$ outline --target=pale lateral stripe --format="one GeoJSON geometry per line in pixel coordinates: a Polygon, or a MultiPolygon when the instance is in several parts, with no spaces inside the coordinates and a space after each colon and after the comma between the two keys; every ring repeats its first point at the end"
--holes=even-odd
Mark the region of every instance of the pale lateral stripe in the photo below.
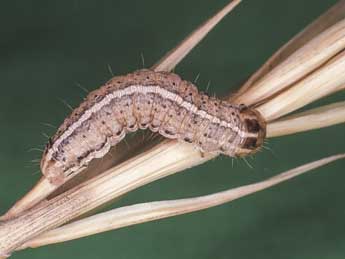
{"type": "MultiPolygon", "coordinates": [[[[63,173],[67,176],[71,176],[70,177],[76,173],[80,170],[81,171],[80,167],[82,167],[86,165],[93,159],[102,157],[110,150],[111,146],[109,142],[107,142],[103,148],[99,150],[95,150],[89,154],[89,155],[82,159],[79,164],[74,166],[70,168],[66,171],[63,173]]],[[[244,153],[250,151],[249,149],[242,148],[235,145],[231,143],[229,143],[229,145],[234,152],[234,153],[238,153],[239,152],[244,153]]],[[[195,146],[195,148],[196,148],[202,152],[204,152],[199,146],[195,146]]],[[[216,151],[217,155],[218,154],[223,152],[216,151]]]]}

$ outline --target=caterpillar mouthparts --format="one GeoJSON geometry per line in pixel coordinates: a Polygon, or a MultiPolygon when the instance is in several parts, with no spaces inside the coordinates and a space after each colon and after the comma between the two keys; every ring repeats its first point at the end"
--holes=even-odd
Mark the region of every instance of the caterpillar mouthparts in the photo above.
{"type": "Polygon", "coordinates": [[[235,105],[198,91],[195,85],[190,82],[183,80],[176,74],[167,72],[155,72],[151,70],[143,69],[124,76],[115,76],[103,86],[89,94],[83,103],[68,116],[46,146],[41,162],[42,173],[49,179],[51,183],[56,184],[76,174],[86,167],[91,160],[103,157],[109,150],[113,146],[120,142],[128,132],[133,132],[139,129],[149,129],[154,132],[158,132],[165,137],[191,143],[202,152],[218,153],[233,157],[241,157],[254,153],[260,149],[266,135],[266,122],[257,110],[241,105],[235,105]]]}

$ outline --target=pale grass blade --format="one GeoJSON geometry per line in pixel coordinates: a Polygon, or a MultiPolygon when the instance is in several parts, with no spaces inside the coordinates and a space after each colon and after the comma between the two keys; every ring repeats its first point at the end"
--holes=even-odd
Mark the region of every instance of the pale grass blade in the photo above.
{"type": "Polygon", "coordinates": [[[266,102],[257,108],[268,122],[281,117],[306,105],[323,97],[344,89],[345,85],[345,51],[343,51],[316,71],[306,77],[287,90],[270,100],[266,102]]]}
{"type": "Polygon", "coordinates": [[[174,200],[161,201],[151,202],[123,207],[89,217],[47,232],[28,242],[21,247],[21,249],[29,247],[37,247],[62,242],[79,238],[132,225],[188,213],[205,209],[223,204],[237,199],[266,189],[317,168],[340,159],[345,158],[345,154],[341,154],[321,159],[298,167],[282,173],[263,181],[212,194],[204,196],[174,200]]]}
{"type": "Polygon", "coordinates": [[[314,38],[309,42],[291,55],[285,60],[269,72],[248,89],[239,96],[232,99],[233,102],[238,103],[243,103],[247,105],[253,105],[261,102],[282,91],[303,78],[308,74],[317,69],[336,55],[336,54],[345,49],[345,18],[314,38]]]}
{"type": "Polygon", "coordinates": [[[275,67],[284,61],[296,51],[306,44],[308,42],[321,33],[336,23],[345,18],[345,0],[340,0],[340,1],[323,14],[294,37],[289,41],[285,44],[266,61],[245,83],[236,94],[231,97],[234,99],[243,94],[249,88],[255,85],[258,80],[265,76],[268,72],[272,71],[275,67]]]}
{"type": "Polygon", "coordinates": [[[157,71],[169,71],[173,70],[176,65],[181,62],[184,57],[209,33],[221,20],[241,2],[241,0],[233,0],[221,10],[211,18],[208,20],[197,29],[193,32],[185,39],[173,49],[169,52],[156,64],[151,68],[157,71]]]}
{"type": "Polygon", "coordinates": [[[276,137],[285,135],[294,134],[300,132],[327,127],[345,122],[345,101],[343,101],[309,110],[301,113],[279,119],[268,124],[267,129],[267,135],[270,139],[270,137],[276,137]]]}

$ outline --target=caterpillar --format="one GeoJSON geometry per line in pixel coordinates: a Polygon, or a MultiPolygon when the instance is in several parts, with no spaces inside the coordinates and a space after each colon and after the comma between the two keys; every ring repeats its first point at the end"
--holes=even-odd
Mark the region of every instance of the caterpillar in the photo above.
{"type": "Polygon", "coordinates": [[[183,80],[176,74],[167,72],[156,72],[146,69],[142,69],[126,75],[114,77],[98,89],[88,94],[84,101],[66,118],[53,137],[49,139],[44,151],[40,164],[42,173],[48,178],[51,183],[56,184],[86,168],[91,160],[102,157],[108,152],[110,148],[118,143],[125,137],[126,133],[148,128],[152,131],[160,133],[164,137],[190,143],[203,152],[222,154],[233,157],[242,157],[256,152],[262,146],[266,133],[266,124],[259,112],[242,104],[235,105],[200,92],[193,83],[183,80]]]}

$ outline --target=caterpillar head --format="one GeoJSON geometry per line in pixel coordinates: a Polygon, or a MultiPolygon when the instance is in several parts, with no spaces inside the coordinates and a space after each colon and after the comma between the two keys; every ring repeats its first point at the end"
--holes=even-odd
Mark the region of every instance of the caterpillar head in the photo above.
{"type": "Polygon", "coordinates": [[[248,155],[253,154],[260,150],[263,145],[266,134],[266,122],[262,116],[257,110],[253,109],[247,107],[242,105],[240,108],[241,119],[243,130],[246,136],[241,139],[240,146],[236,155],[242,157],[248,155]]]}

